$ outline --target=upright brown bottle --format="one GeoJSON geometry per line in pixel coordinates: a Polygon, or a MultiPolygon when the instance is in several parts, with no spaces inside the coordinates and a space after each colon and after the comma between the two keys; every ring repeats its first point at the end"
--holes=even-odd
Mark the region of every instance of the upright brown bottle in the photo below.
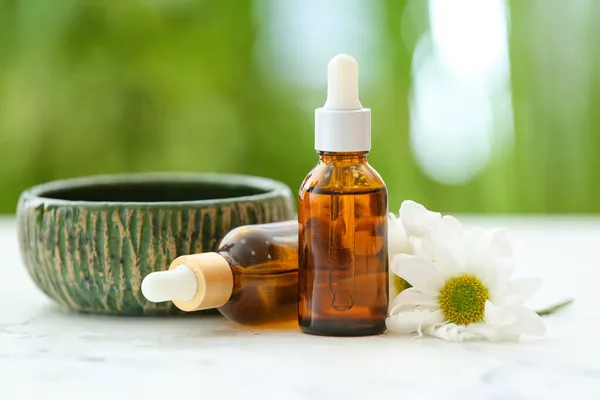
{"type": "Polygon", "coordinates": [[[324,107],[316,110],[315,147],[319,155],[319,163],[307,176],[301,187],[299,195],[299,325],[304,332],[318,335],[347,336],[379,334],[385,331],[385,320],[388,307],[387,214],[387,190],[380,176],[367,162],[366,157],[370,149],[370,110],[363,108],[358,99],[358,74],[356,61],[348,55],[337,55],[328,65],[328,98],[324,107]]]}

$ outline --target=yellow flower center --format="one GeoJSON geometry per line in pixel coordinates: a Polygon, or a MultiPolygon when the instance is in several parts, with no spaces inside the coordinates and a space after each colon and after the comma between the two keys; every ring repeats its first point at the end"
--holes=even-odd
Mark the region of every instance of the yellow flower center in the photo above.
{"type": "Polygon", "coordinates": [[[466,325],[483,320],[486,300],[489,299],[489,292],[480,279],[472,275],[465,274],[460,276],[450,278],[444,285],[440,291],[438,300],[446,321],[452,323],[459,325],[466,325]]]}

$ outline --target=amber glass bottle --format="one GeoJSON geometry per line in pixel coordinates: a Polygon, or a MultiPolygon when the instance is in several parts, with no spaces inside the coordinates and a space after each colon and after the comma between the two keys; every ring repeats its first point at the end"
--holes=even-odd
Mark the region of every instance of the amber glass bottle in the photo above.
{"type": "Polygon", "coordinates": [[[316,110],[315,147],[320,156],[318,164],[305,179],[299,191],[299,326],[305,333],[338,336],[347,336],[379,334],[385,331],[385,321],[388,305],[387,210],[387,190],[380,176],[367,162],[366,157],[370,149],[370,110],[362,107],[358,99],[358,75],[356,61],[348,55],[338,55],[330,62],[328,73],[328,98],[324,107],[316,110]]]}
{"type": "Polygon", "coordinates": [[[321,153],[319,164],[307,177],[300,191],[299,200],[299,263],[301,267],[299,277],[299,324],[302,330],[308,333],[339,336],[379,334],[385,330],[385,320],[388,306],[387,225],[387,189],[378,174],[366,161],[366,153],[341,153],[333,154],[321,153]]]}
{"type": "Polygon", "coordinates": [[[147,299],[154,302],[171,300],[180,310],[191,311],[216,308],[227,318],[242,325],[270,327],[286,327],[297,326],[298,253],[298,223],[294,220],[283,222],[239,227],[228,233],[222,241],[217,252],[182,256],[174,260],[167,271],[150,273],[142,283],[142,292],[147,299]]]}

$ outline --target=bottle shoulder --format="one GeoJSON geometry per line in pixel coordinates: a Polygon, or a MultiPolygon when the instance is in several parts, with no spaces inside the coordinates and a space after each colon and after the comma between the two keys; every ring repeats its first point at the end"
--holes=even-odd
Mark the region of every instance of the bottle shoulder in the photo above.
{"type": "Polygon", "coordinates": [[[299,192],[300,198],[306,193],[322,192],[327,193],[352,193],[369,192],[377,190],[388,192],[383,180],[377,171],[370,164],[364,163],[346,165],[342,165],[326,163],[319,163],[311,170],[304,180],[300,188],[299,192]]]}

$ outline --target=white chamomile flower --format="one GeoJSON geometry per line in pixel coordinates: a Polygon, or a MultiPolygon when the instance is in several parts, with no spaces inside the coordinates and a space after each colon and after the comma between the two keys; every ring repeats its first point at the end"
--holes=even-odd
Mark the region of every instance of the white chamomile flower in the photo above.
{"type": "Polygon", "coordinates": [[[540,316],[521,304],[536,292],[541,283],[539,279],[528,279],[510,280],[515,266],[510,242],[504,229],[488,231],[477,229],[463,232],[461,224],[452,216],[442,217],[436,227],[426,233],[422,240],[424,255],[410,254],[395,254],[392,260],[392,271],[413,286],[401,292],[391,303],[387,322],[388,330],[392,332],[425,334],[452,341],[459,341],[472,338],[494,340],[517,340],[522,334],[543,335],[545,328],[540,316]]]}

